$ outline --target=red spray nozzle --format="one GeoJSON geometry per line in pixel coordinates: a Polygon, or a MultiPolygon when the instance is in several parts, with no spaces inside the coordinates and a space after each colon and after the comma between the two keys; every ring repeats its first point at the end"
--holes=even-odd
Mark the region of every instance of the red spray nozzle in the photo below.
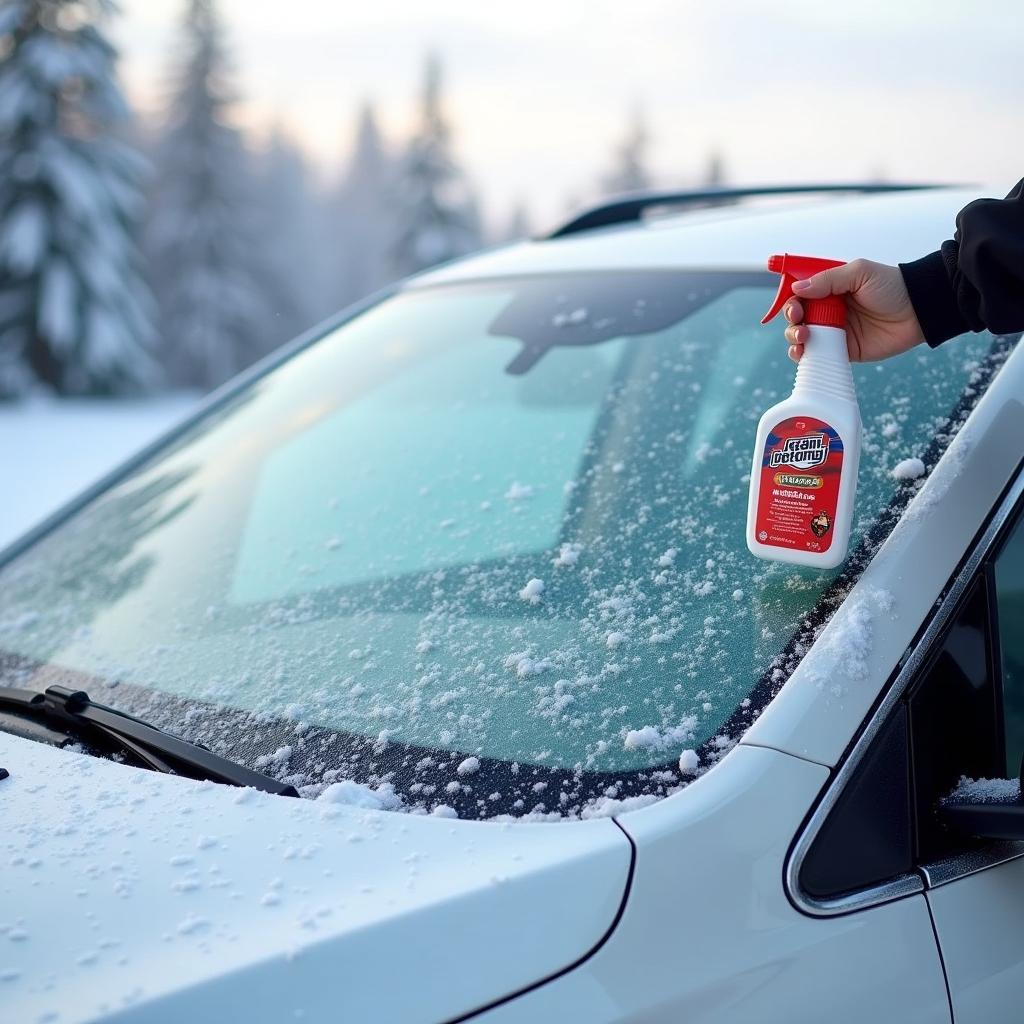
{"type": "MultiPolygon", "coordinates": [[[[842,266],[844,261],[784,254],[769,256],[767,270],[782,275],[778,291],[771,307],[761,322],[765,325],[776,316],[787,300],[793,296],[792,287],[796,280],[805,280],[826,269],[842,266]]],[[[846,318],[845,301],[839,296],[831,296],[821,299],[804,299],[804,323],[821,326],[844,327],[846,318]]]]}

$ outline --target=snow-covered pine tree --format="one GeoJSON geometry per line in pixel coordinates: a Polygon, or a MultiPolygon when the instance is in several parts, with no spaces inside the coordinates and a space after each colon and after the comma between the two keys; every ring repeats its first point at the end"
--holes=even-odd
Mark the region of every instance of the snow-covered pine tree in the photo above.
{"type": "MultiPolygon", "coordinates": [[[[720,153],[716,150],[712,150],[707,158],[703,175],[701,186],[708,189],[716,189],[725,187],[727,178],[724,160],[720,153]]],[[[705,207],[712,207],[730,205],[734,204],[737,200],[726,198],[713,198],[699,205],[705,207]]]]}
{"type": "Polygon", "coordinates": [[[329,261],[330,277],[323,287],[335,310],[385,285],[394,275],[388,252],[396,234],[395,210],[393,203],[396,169],[394,160],[383,144],[372,105],[366,103],[360,112],[354,149],[343,179],[328,200],[328,214],[323,220],[330,237],[325,240],[324,252],[333,254],[329,261]]]}
{"type": "Polygon", "coordinates": [[[258,268],[264,297],[272,312],[259,334],[259,347],[264,353],[297,335],[329,312],[324,306],[322,279],[317,272],[323,262],[318,253],[321,213],[317,204],[319,199],[302,153],[280,128],[273,131],[266,150],[260,154],[255,183],[258,202],[254,224],[256,236],[262,240],[258,251],[263,255],[258,268]]]}
{"type": "Polygon", "coordinates": [[[720,152],[716,150],[712,150],[707,159],[702,184],[707,187],[723,187],[726,181],[726,174],[724,160],[720,152]]]}
{"type": "Polygon", "coordinates": [[[523,241],[529,237],[531,230],[530,218],[525,202],[519,201],[515,205],[507,223],[499,238],[499,242],[509,243],[523,241]]]}
{"type": "Polygon", "coordinates": [[[635,107],[630,116],[625,137],[616,149],[612,169],[602,182],[603,190],[606,194],[613,194],[643,190],[651,187],[651,177],[647,168],[647,151],[649,143],[649,135],[643,113],[639,107],[635,107]]]}
{"type": "Polygon", "coordinates": [[[427,57],[422,107],[422,121],[400,165],[397,186],[397,215],[400,219],[398,234],[391,253],[393,266],[398,274],[405,275],[470,252],[481,245],[481,228],[475,201],[467,179],[451,154],[449,129],[441,108],[441,65],[435,55],[427,57]]]}
{"type": "Polygon", "coordinates": [[[187,0],[179,67],[172,77],[173,95],[157,147],[159,169],[148,238],[153,281],[160,309],[160,325],[167,368],[172,380],[181,385],[212,388],[260,356],[263,326],[272,314],[260,283],[261,245],[273,245],[272,238],[258,243],[251,162],[239,132],[229,124],[231,106],[235,100],[223,31],[212,0],[187,0]]]}
{"type": "Polygon", "coordinates": [[[140,189],[146,164],[122,137],[131,117],[115,78],[116,52],[101,31],[114,6],[109,0],[6,0],[0,7],[0,396],[19,395],[41,383],[59,394],[112,393],[153,385],[159,373],[150,353],[154,340],[151,296],[142,278],[135,234],[144,203],[140,189]]]}

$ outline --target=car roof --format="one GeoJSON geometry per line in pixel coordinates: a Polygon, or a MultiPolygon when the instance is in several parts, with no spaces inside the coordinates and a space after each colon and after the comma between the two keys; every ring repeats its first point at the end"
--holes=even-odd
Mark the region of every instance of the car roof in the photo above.
{"type": "Polygon", "coordinates": [[[862,257],[888,263],[907,262],[933,251],[953,233],[956,212],[984,192],[978,188],[945,187],[928,190],[864,195],[846,194],[744,202],[574,233],[560,238],[534,240],[485,252],[420,275],[410,283],[414,287],[507,276],[562,272],[637,269],[762,269],[769,254],[782,251],[846,260],[862,257]]]}

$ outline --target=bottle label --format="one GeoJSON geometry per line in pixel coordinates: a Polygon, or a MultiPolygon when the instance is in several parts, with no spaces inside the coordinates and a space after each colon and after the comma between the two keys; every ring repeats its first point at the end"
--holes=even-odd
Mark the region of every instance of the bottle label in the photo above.
{"type": "Polygon", "coordinates": [[[844,457],[843,443],[838,433],[828,423],[813,417],[791,417],[777,423],[767,434],[762,458],[760,483],[755,525],[755,537],[761,544],[820,553],[828,551],[832,542],[844,457]]]}

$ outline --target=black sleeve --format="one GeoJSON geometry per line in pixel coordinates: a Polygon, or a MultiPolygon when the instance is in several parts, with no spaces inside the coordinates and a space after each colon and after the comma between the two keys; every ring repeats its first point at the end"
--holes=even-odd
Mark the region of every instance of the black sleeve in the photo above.
{"type": "Polygon", "coordinates": [[[1024,183],[1022,179],[1004,200],[979,199],[966,206],[957,216],[957,228],[954,238],[943,243],[939,250],[911,263],[899,265],[926,341],[933,347],[962,333],[987,329],[995,333],[1013,333],[1024,330],[1024,183]]]}

